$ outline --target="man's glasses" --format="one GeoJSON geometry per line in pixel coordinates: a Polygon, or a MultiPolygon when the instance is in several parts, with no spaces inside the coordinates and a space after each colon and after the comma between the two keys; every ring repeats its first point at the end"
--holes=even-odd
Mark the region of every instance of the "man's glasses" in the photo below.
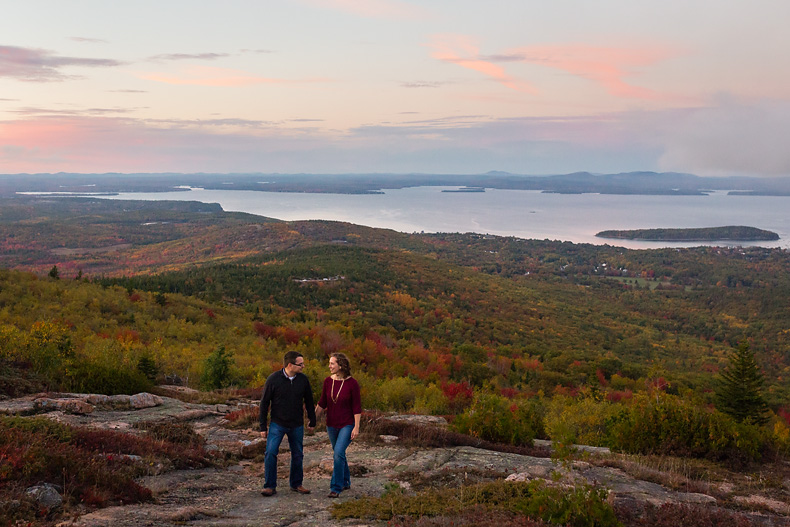
{"type": "Polygon", "coordinates": [[[305,363],[303,362],[301,363],[293,363],[294,366],[300,367],[300,368],[305,366],[305,363]]]}

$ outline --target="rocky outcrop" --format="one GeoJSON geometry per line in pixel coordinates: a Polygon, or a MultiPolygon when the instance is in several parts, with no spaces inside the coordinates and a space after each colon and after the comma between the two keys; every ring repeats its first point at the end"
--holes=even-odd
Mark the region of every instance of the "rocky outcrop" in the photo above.
{"type": "Polygon", "coordinates": [[[61,411],[67,413],[83,415],[93,413],[94,406],[81,399],[59,398],[55,399],[47,398],[38,398],[33,401],[33,407],[34,413],[43,413],[53,411],[61,411]]]}
{"type": "Polygon", "coordinates": [[[143,392],[133,395],[129,397],[129,404],[132,408],[136,409],[149,408],[158,406],[162,404],[162,399],[158,396],[148,393],[143,392]]]}
{"type": "MultiPolygon", "coordinates": [[[[145,525],[160,527],[184,523],[225,527],[253,524],[270,526],[287,524],[296,527],[351,525],[332,521],[327,506],[334,501],[325,499],[333,466],[332,451],[326,432],[305,435],[304,445],[305,486],[315,491],[308,496],[287,491],[289,461],[287,440],[282,443],[278,460],[281,492],[271,498],[261,499],[264,454],[266,442],[256,429],[234,430],[222,426],[226,412],[253,404],[250,400],[221,406],[186,403],[167,397],[141,397],[142,407],[134,410],[132,399],[92,395],[69,397],[58,395],[39,399],[83,402],[95,406],[94,412],[80,414],[58,409],[44,415],[70,424],[135,431],[137,422],[189,422],[205,440],[207,449],[226,453],[229,459],[242,460],[224,467],[184,471],[152,472],[140,482],[153,491],[157,499],[151,503],[114,507],[90,512],[68,525],[87,527],[110,525],[117,527],[145,525]]],[[[366,496],[380,496],[392,482],[398,482],[408,493],[411,481],[415,487],[422,481],[467,481],[467,475],[475,475],[479,481],[502,478],[510,481],[543,480],[553,485],[575,485],[580,483],[607,488],[611,504],[639,513],[648,507],[674,503],[726,507],[731,500],[774,513],[767,525],[781,525],[788,513],[785,503],[763,497],[736,498],[717,489],[716,495],[676,491],[655,483],[638,479],[617,468],[580,461],[563,461],[506,452],[499,452],[468,446],[437,448],[404,445],[393,435],[384,441],[356,439],[347,450],[352,476],[352,489],[341,494],[340,501],[366,496]]],[[[31,491],[55,504],[57,488],[31,491]]],[[[0,408],[24,408],[11,401],[1,401],[0,408]]],[[[441,421],[426,418],[425,426],[443,426],[441,421]]],[[[142,462],[130,456],[128,462],[142,462]]],[[[418,419],[408,416],[409,423],[418,419]]]]}
{"type": "Polygon", "coordinates": [[[635,479],[619,469],[593,466],[586,462],[576,461],[566,464],[547,458],[539,458],[517,454],[496,452],[470,447],[455,447],[442,449],[420,450],[399,461],[393,469],[397,472],[405,473],[416,472],[428,477],[449,472],[487,471],[507,475],[506,481],[523,481],[540,479],[568,484],[582,483],[605,487],[610,490],[612,500],[626,499],[649,503],[658,506],[668,503],[715,503],[716,499],[712,496],[696,493],[686,493],[671,491],[658,484],[635,479]]]}
{"type": "Polygon", "coordinates": [[[398,415],[388,416],[387,419],[391,421],[401,422],[405,422],[422,425],[429,425],[442,427],[446,427],[448,423],[446,419],[440,416],[406,414],[402,415],[398,415]]]}
{"type": "Polygon", "coordinates": [[[49,510],[53,510],[61,506],[63,501],[60,491],[53,485],[48,483],[47,483],[43,483],[29,488],[26,490],[26,494],[33,499],[38,507],[49,510]]]}
{"type": "Polygon", "coordinates": [[[69,393],[39,394],[12,400],[0,401],[0,414],[13,415],[27,415],[57,411],[69,414],[82,415],[91,414],[98,408],[105,410],[145,409],[163,405],[163,397],[144,392],[133,395],[117,395],[109,396],[101,394],[73,394],[69,393]]]}

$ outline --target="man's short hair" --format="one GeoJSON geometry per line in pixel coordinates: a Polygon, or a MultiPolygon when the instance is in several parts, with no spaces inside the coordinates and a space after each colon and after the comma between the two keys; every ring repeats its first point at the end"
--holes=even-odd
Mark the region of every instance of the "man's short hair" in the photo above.
{"type": "Polygon", "coordinates": [[[296,351],[289,351],[284,355],[283,363],[284,367],[290,364],[295,364],[298,357],[303,357],[303,355],[296,351]]]}

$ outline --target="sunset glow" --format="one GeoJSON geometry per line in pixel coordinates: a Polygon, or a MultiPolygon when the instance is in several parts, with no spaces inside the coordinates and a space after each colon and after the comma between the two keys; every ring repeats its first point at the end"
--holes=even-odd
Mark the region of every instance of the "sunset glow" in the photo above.
{"type": "Polygon", "coordinates": [[[790,73],[782,65],[790,62],[790,40],[782,26],[790,17],[790,4],[777,0],[762,1],[757,11],[740,2],[719,2],[715,10],[674,0],[636,4],[614,0],[536,4],[499,0],[486,3],[442,0],[428,4],[404,0],[296,0],[268,3],[246,0],[223,4],[173,0],[166,7],[148,0],[131,4],[93,3],[76,17],[68,3],[46,0],[38,2],[7,2],[0,25],[0,173],[67,172],[413,172],[476,173],[498,170],[524,174],[642,170],[692,172],[701,175],[781,176],[790,173],[790,151],[777,139],[790,135],[790,73]]]}

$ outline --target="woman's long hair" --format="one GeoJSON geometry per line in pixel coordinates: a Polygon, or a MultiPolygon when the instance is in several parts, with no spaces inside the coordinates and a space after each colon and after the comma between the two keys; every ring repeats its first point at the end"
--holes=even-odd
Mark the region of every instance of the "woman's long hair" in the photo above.
{"type": "Polygon", "coordinates": [[[344,377],[351,377],[351,371],[350,362],[346,355],[342,353],[333,353],[329,355],[335,359],[344,377]]]}

